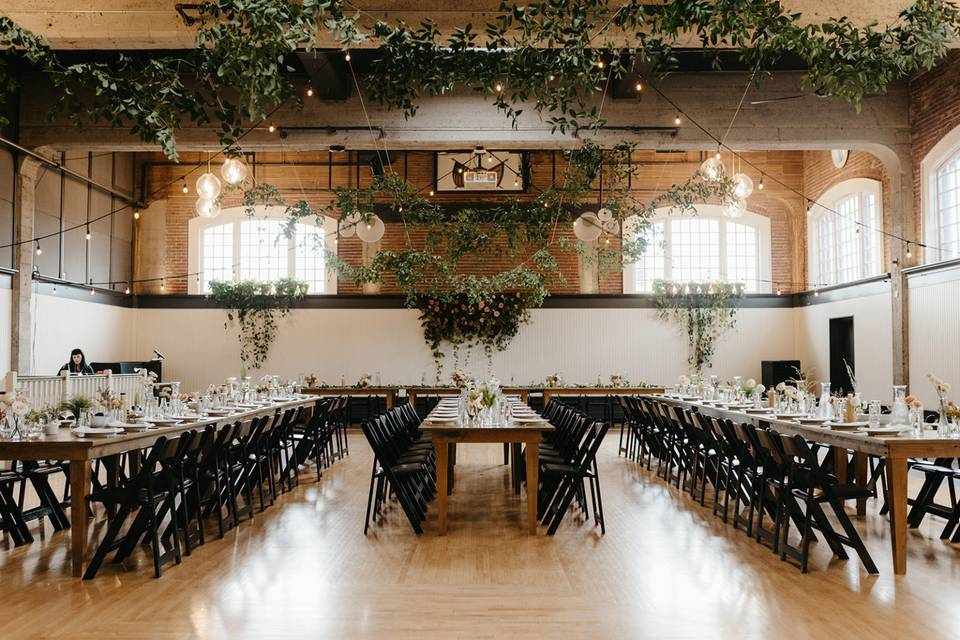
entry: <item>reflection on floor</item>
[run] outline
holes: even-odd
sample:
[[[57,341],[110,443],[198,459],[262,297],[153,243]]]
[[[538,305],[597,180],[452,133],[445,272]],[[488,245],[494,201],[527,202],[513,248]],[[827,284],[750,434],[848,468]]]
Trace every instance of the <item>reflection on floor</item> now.
[[[149,554],[139,550],[125,567],[106,565],[92,583],[71,579],[68,555],[69,535],[46,533],[30,546],[0,552],[0,638],[64,637],[77,638],[511,638],[522,637],[659,638],[958,637],[960,633],[960,548],[936,539],[943,522],[937,519],[909,534],[909,575],[897,579],[892,575],[887,522],[871,502],[866,519],[855,519],[882,574],[870,578],[856,561],[833,561],[825,544],[816,545],[808,576],[775,556],[646,471],[616,456],[616,434],[609,436],[599,458],[608,535],[588,523],[570,518],[554,538],[523,534],[524,499],[512,495],[500,445],[463,445],[458,453],[457,490],[450,503],[449,536],[437,537],[435,520],[428,520],[424,536],[414,536],[397,507],[364,539],[362,525],[372,456],[361,436],[353,434],[349,458],[328,470],[319,484],[310,469],[300,488],[219,541],[215,535],[180,566],[167,565],[163,578],[154,580]],[[105,522],[100,517],[91,534],[99,539]]]

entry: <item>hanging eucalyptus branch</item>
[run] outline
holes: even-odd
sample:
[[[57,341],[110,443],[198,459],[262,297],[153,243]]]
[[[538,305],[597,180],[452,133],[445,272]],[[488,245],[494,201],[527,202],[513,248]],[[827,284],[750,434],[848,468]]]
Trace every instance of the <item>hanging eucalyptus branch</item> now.
[[[244,367],[259,369],[265,361],[278,332],[278,319],[287,315],[293,302],[302,299],[308,289],[308,283],[289,278],[283,278],[273,282],[264,282],[249,280],[238,282],[214,280],[210,282],[211,298],[219,307],[227,309],[227,320],[224,325],[227,329],[236,321],[240,346],[240,359]]]
[[[660,319],[678,324],[686,334],[688,341],[688,362],[690,373],[701,374],[705,368],[711,366],[717,342],[726,330],[734,326],[737,308],[733,302],[743,294],[743,285],[726,283],[679,283],[657,280],[654,284],[654,297]]]

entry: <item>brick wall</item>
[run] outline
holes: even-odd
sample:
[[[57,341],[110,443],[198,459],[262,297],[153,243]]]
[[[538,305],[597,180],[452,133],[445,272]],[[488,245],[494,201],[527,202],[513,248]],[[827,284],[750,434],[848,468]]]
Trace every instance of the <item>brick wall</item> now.
[[[768,178],[763,191],[755,190],[749,201],[749,210],[771,218],[772,271],[776,286],[786,291],[801,288],[803,269],[805,234],[802,198],[789,191],[802,189],[804,184],[804,156],[802,152],[772,151],[746,154],[746,158],[770,176],[775,176],[790,188],[782,187]],[[370,169],[335,164],[355,162],[355,154],[350,152],[337,153],[318,152],[293,154],[257,153],[256,179],[276,186],[288,202],[305,199],[315,206],[329,205],[333,198],[332,188],[370,185]],[[188,223],[193,216],[196,199],[194,184],[201,171],[195,171],[186,180],[190,192],[184,195],[178,178],[206,159],[198,154],[184,154],[179,165],[170,164],[158,156],[141,156],[141,169],[146,172],[148,193],[166,185],[165,274],[188,273],[189,246]],[[632,159],[637,171],[631,182],[631,191],[644,202],[674,185],[684,182],[698,167],[702,158],[699,152],[637,152]],[[433,179],[433,154],[429,152],[392,152],[392,168],[426,193]],[[563,176],[564,162],[561,153],[532,152],[531,157],[531,184],[521,198],[531,199]],[[580,292],[578,257],[575,252],[555,250],[555,256],[566,281],[552,286],[553,293],[571,294]],[[463,270],[470,273],[493,274],[509,268],[527,256],[512,259],[505,254],[494,259],[464,261]],[[399,222],[389,222],[382,243],[382,249],[400,249],[406,245],[407,230]],[[338,254],[348,262],[360,264],[363,244],[355,237],[338,240]],[[600,279],[600,292],[621,293],[623,285],[621,272],[603,272]],[[186,293],[188,283],[185,279],[166,281],[166,293]],[[159,244],[144,233],[141,237],[141,252],[162,251]],[[464,203],[464,195],[438,194],[431,199],[438,202]],[[341,280],[338,284],[338,293],[353,294],[361,292],[353,283]],[[470,203],[496,200],[498,196],[470,195]],[[396,284],[388,281],[381,288],[382,293],[397,293]],[[563,224],[555,231],[559,234],[572,237],[571,225]],[[745,166],[741,169],[759,183],[758,172]],[[224,208],[239,205],[239,198],[225,198]],[[141,291],[159,293],[159,285],[145,286]],[[413,230],[413,244],[423,240]]]
[[[960,124],[960,50],[955,49],[950,51],[947,57],[931,70],[917,75],[910,83],[910,115],[914,186],[914,215],[913,237],[923,239],[921,196],[924,187],[921,183],[920,169],[921,163],[930,150],[947,134]]]
[[[864,178],[881,181],[882,197],[882,222],[884,230],[889,227],[889,184],[883,164],[877,157],[867,152],[854,150],[849,153],[845,166],[838,169],[833,163],[830,151],[804,151],[803,193],[811,199],[819,201],[822,194],[832,187],[846,180]],[[889,263],[889,244],[885,236],[883,242],[883,266]],[[804,274],[808,274],[806,264],[804,264]],[[822,202],[826,207],[831,203]],[[806,256],[804,251],[804,263]]]

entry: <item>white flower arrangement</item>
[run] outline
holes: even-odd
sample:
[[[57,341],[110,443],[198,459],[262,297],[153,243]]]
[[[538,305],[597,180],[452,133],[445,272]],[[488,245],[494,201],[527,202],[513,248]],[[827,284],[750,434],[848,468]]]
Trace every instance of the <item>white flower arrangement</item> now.
[[[933,384],[936,393],[940,401],[942,402],[951,389],[951,385],[938,377],[934,373],[930,372],[927,375],[929,381]]]
[[[621,374],[610,374],[610,380],[612,387],[618,387],[627,386],[625,377]]]
[[[142,367],[139,371],[140,378],[139,382],[144,391],[148,393],[152,393],[153,386],[157,380],[157,374]]]
[[[679,378],[679,384],[682,386],[689,386],[691,382],[690,377],[689,377],[685,375],[681,375]]]
[[[0,421],[7,419],[11,420],[15,435],[19,436],[21,432],[20,427],[21,420],[31,412],[29,398],[23,391],[17,391],[13,394],[6,394],[0,397]]]
[[[468,386],[473,382],[473,378],[468,373],[461,369],[456,369],[451,375],[451,380],[455,387],[462,389]]]
[[[367,373],[363,373],[359,378],[355,386],[359,388],[364,388],[370,386],[371,381],[373,376]]]
[[[562,378],[558,373],[554,373],[554,374],[546,376],[545,383],[547,387],[557,387],[562,385]]]

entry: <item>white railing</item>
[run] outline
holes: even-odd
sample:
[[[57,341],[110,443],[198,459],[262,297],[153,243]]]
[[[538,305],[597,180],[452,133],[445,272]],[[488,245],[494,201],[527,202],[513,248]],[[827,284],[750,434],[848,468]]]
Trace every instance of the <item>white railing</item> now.
[[[140,374],[114,374],[110,373],[94,375],[71,376],[65,371],[58,376],[18,376],[16,372],[8,372],[4,384],[4,390],[8,393],[18,390],[24,392],[29,398],[32,407],[37,408],[52,405],[57,405],[78,395],[86,396],[95,400],[103,389],[108,389],[117,397],[125,394],[127,404],[132,405],[136,396],[144,394]]]

